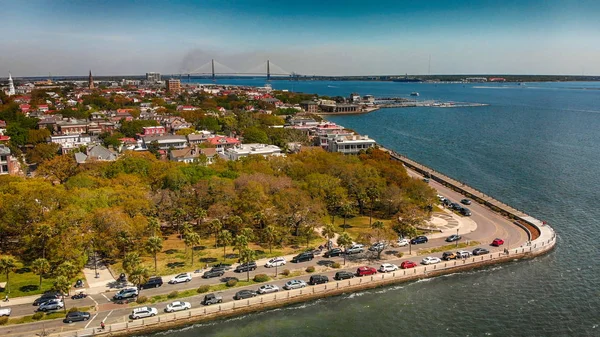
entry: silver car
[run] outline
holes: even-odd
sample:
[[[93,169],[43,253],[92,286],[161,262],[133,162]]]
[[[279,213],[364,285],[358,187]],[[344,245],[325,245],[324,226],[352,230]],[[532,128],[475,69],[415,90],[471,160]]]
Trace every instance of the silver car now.
[[[279,291],[279,287],[275,285],[266,284],[259,287],[260,288],[256,291],[260,294],[264,294],[277,292]]]
[[[306,282],[301,280],[290,280],[284,285],[284,289],[289,290],[303,288],[307,286]]]

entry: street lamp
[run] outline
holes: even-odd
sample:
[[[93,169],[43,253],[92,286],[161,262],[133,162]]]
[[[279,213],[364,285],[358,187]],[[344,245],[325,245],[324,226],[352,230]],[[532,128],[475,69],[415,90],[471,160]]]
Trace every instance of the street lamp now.
[[[459,229],[457,227],[457,234],[456,247],[458,247],[458,240],[459,242],[458,237],[459,233]]]

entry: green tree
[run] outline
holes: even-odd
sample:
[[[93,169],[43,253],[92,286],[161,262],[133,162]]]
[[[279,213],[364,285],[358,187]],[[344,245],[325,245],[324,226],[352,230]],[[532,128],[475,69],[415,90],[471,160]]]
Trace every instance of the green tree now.
[[[233,237],[230,231],[226,230],[221,230],[218,235],[217,241],[219,245],[223,246],[223,251],[224,251],[223,255],[225,260],[226,254],[226,249],[227,245],[231,244],[233,240]]]
[[[70,280],[74,278],[79,272],[80,271],[78,267],[71,262],[69,261],[65,261],[56,267],[54,274],[58,276],[63,276]]]
[[[189,232],[184,235],[184,241],[186,245],[191,247],[191,264],[193,267],[194,263],[194,247],[198,245],[200,243],[200,239],[201,239],[199,234],[195,232]]]
[[[39,289],[41,290],[43,275],[44,275],[50,271],[50,265],[48,261],[44,258],[38,258],[32,262],[32,270],[33,270],[35,274],[39,275]]]
[[[246,143],[254,143],[267,144],[268,142],[268,138],[266,132],[259,128],[252,126],[254,127],[249,127],[244,130],[243,135],[243,142]]]
[[[388,241],[392,236],[392,234],[389,229],[385,226],[384,222],[380,221],[375,221],[370,226],[372,231],[371,236],[371,237],[375,238],[376,242],[381,242]],[[377,248],[377,259],[380,259],[383,248],[379,248],[378,250]]]
[[[269,246],[270,253],[272,253],[272,248],[273,244],[277,241],[278,237],[278,231],[275,226],[271,225],[268,225],[264,230],[264,240]]]
[[[239,257],[240,263],[249,263],[255,261],[257,257],[257,255],[255,251],[246,247],[239,251]],[[249,268],[247,268],[247,281],[249,281]]]
[[[163,242],[162,238],[155,236],[153,236],[147,239],[149,240],[146,243],[146,249],[149,253],[153,255],[154,260],[155,272],[157,271],[157,254],[162,250],[163,246]]]
[[[145,284],[148,280],[149,278],[149,271],[147,267],[141,265],[137,265],[131,272],[129,276],[129,281],[133,284],[139,289],[141,285]]]
[[[343,218],[343,230],[345,233],[347,227],[346,222],[347,218],[354,215],[355,211],[355,209],[354,204],[350,201],[344,201],[346,202],[342,202],[340,208],[340,212]]]
[[[148,226],[147,226],[149,233],[150,231],[151,236],[156,236],[161,234],[161,226],[159,220],[155,217],[149,217],[148,220]]]
[[[66,182],[69,178],[77,174],[79,170],[78,169],[77,164],[73,156],[69,155],[61,155],[45,161],[40,165],[37,171],[39,176],[45,177],[52,180],[57,180],[62,184]]]
[[[64,300],[65,294],[69,294],[71,286],[71,284],[69,280],[70,279],[63,275],[61,275],[57,277],[56,278],[51,289],[58,292],[62,295],[62,301],[64,305],[64,312],[66,312],[66,304]]]
[[[123,258],[122,265],[123,269],[127,274],[131,274],[134,269],[138,267],[141,263],[141,259],[138,253],[136,252],[131,252],[126,254],[124,260]]]
[[[414,206],[406,206],[397,216],[397,220],[393,227],[394,230],[399,233],[402,237],[406,237],[410,239],[414,238],[417,234],[417,228],[425,223],[425,212],[421,211],[418,207]],[[412,245],[409,244],[409,254],[413,253],[412,252]]]
[[[351,245],[352,247],[353,242],[352,238],[346,233],[344,232],[338,237],[337,242],[338,246],[343,247],[341,248],[348,249]],[[344,258],[344,266],[346,262],[346,255],[345,253],[343,254]]]
[[[220,231],[221,231],[223,227],[221,221],[217,219],[213,219],[209,224],[209,230],[214,234],[215,240],[215,248],[217,247],[218,243],[218,235]]]
[[[9,278],[10,272],[13,272],[16,268],[17,267],[16,260],[11,256],[4,256],[0,258],[0,272],[5,274],[6,276],[7,283],[6,290],[7,288],[7,293],[10,293],[10,282]]]
[[[323,228],[321,232],[322,236],[324,236],[328,241],[333,239],[335,236],[335,228],[333,224],[326,224]]]

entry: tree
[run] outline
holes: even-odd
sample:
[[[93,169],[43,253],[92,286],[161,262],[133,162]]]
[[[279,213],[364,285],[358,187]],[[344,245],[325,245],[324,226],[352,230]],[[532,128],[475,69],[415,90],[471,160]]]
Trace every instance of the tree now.
[[[156,236],[158,233],[160,236],[161,226],[159,220],[155,217],[149,217],[148,219],[148,223],[147,227],[149,232],[150,232],[151,236]]]
[[[53,158],[42,163],[39,167],[37,171],[38,175],[45,177],[52,180],[58,180],[62,184],[70,178],[78,173],[78,169],[77,164],[73,156],[69,155],[61,155]]]
[[[186,213],[185,212],[182,208],[177,208],[173,213],[172,219],[171,223],[174,224],[179,235],[179,240],[183,239],[181,230],[181,226],[182,222],[185,217]]]
[[[48,261],[44,258],[38,258],[32,262],[32,270],[33,270],[35,274],[39,275],[39,289],[41,290],[43,275],[49,272],[50,270],[50,265]]]
[[[191,224],[186,222],[180,227],[182,228],[181,233],[182,231],[182,236],[185,246],[185,255],[187,255],[187,251],[189,244],[187,243],[190,243],[186,241],[186,236],[191,233],[193,232]]]
[[[29,164],[40,164],[45,161],[53,158],[58,155],[58,153],[60,146],[54,143],[41,143],[36,145],[31,149],[26,152],[26,159]]]
[[[154,260],[155,272],[157,271],[157,254],[162,250],[163,246],[163,242],[162,238],[155,236],[153,236],[147,239],[149,240],[146,243],[146,249],[149,253],[153,255]]]
[[[224,254],[224,258],[225,260],[226,246],[232,243],[233,239],[231,232],[227,230],[221,230],[218,235],[217,242],[218,240],[218,245],[222,245],[223,246]]]
[[[349,216],[353,215],[355,211],[355,207],[351,201],[344,201],[346,202],[342,202],[340,208],[340,212],[343,218],[343,231],[347,230],[346,229],[346,221]]]
[[[246,247],[241,250],[240,249],[239,257],[240,263],[245,264],[255,261],[257,257],[257,255],[255,251]],[[248,267],[247,269],[247,281],[249,281],[249,273],[250,269]]]
[[[382,221],[375,221],[370,226],[372,230],[371,237],[375,238],[376,242],[389,241],[393,236],[391,230],[387,227],[385,225]],[[377,259],[381,259],[381,254],[383,250],[383,247],[380,247],[377,251]]]
[[[64,300],[65,294],[69,294],[71,286],[71,284],[69,280],[66,276],[61,275],[57,277],[56,278],[53,284],[52,290],[54,290],[58,292],[62,295],[62,301],[64,305],[64,312],[66,312],[66,305]]]
[[[255,143],[264,144],[268,143],[268,138],[266,132],[261,129],[257,127],[249,127],[245,129],[243,133],[243,137],[244,143]]]
[[[239,235],[234,238],[234,250],[238,250],[240,252],[248,247],[248,238],[244,235]]]
[[[141,285],[146,283],[148,281],[149,277],[149,271],[147,267],[141,265],[137,265],[131,272],[129,276],[129,281],[137,287],[140,288]]]
[[[347,249],[353,244],[353,241],[349,235],[345,232],[338,237],[337,242],[338,245],[346,250]],[[344,266],[346,262],[346,255],[344,252]]]
[[[264,230],[264,239],[265,241],[269,246],[270,253],[272,253],[272,248],[273,244],[277,241],[278,237],[278,230],[272,225],[268,225]]]
[[[411,240],[417,233],[417,228],[425,223],[425,213],[415,206],[411,205],[403,208],[401,212],[397,216],[397,222],[393,225],[393,229],[397,232],[403,237],[407,237]],[[409,244],[409,254],[413,253],[412,252],[412,246],[413,245]]]
[[[10,291],[9,284],[10,286],[9,276],[10,272],[14,271],[15,270],[17,266],[16,261],[12,256],[3,256],[0,260],[0,272],[4,273],[6,276],[7,283],[6,290],[7,288],[7,293],[10,293]]]
[[[201,239],[199,234],[195,232],[189,232],[184,235],[184,241],[186,245],[191,247],[191,261],[192,267],[194,264],[194,247],[198,245],[200,243],[200,239]]]
[[[134,269],[138,267],[141,263],[140,255],[136,252],[131,252],[126,254],[124,260],[123,258],[122,265],[123,269],[127,274],[131,274]]]
[[[328,242],[334,238],[335,236],[335,229],[333,224],[328,224],[324,226],[321,232],[321,233],[328,241]]]
[[[222,228],[223,227],[221,221],[217,219],[213,219],[209,224],[209,229],[213,234],[214,232],[215,242],[215,248],[217,247],[218,241],[218,235]]]
[[[80,269],[75,265],[68,261],[66,261],[62,263],[55,269],[54,274],[58,276],[63,276],[65,277],[69,280],[73,279],[79,272]]]

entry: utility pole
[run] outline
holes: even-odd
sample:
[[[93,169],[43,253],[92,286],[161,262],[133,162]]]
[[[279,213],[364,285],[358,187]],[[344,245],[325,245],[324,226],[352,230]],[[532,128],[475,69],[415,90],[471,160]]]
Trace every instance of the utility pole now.
[[[459,242],[458,237],[459,233],[459,229],[457,227],[457,234],[456,247],[458,247],[458,240]]]

